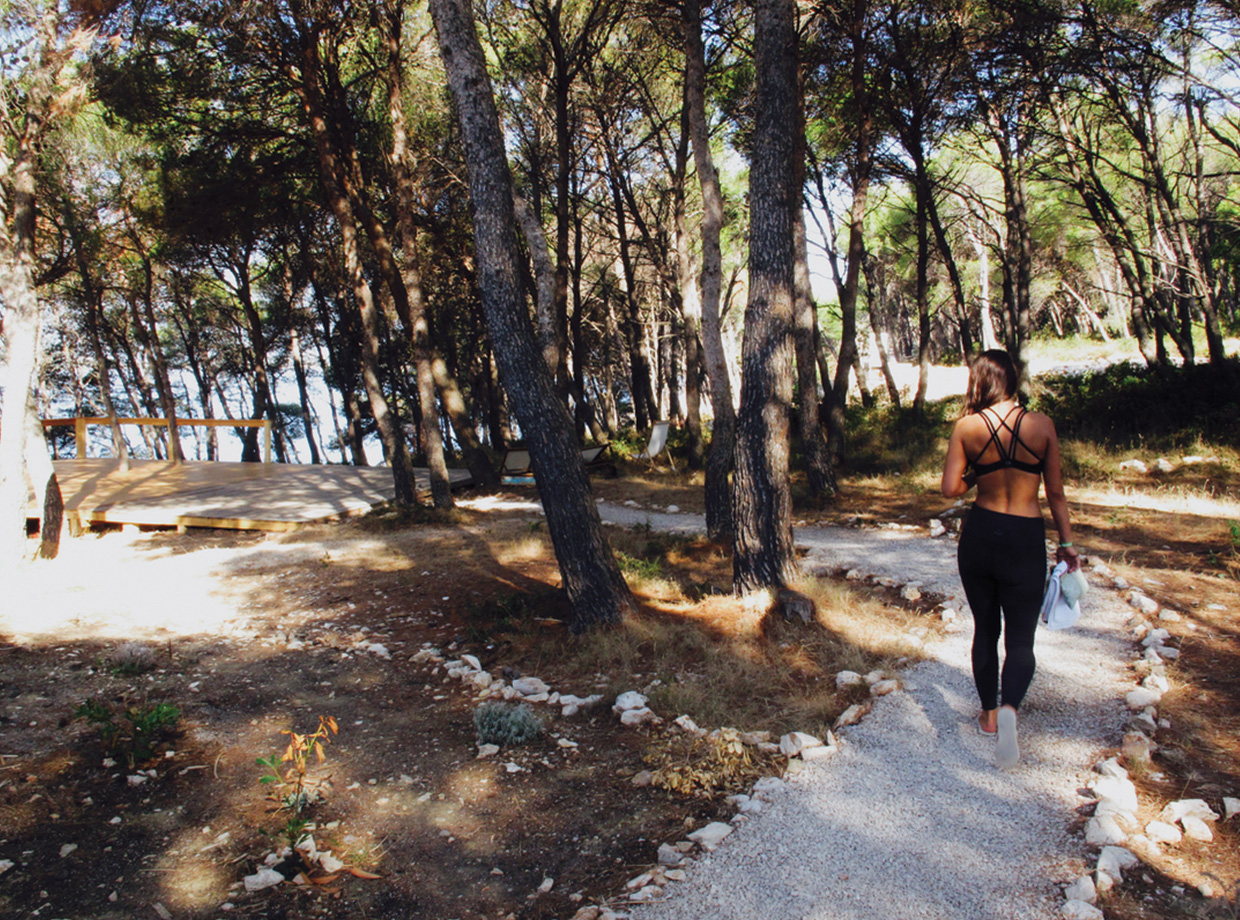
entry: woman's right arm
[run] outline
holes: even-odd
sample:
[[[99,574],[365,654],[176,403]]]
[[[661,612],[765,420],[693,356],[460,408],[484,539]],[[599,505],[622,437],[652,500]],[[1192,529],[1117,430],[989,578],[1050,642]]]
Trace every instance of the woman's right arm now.
[[[1068,563],[1069,571],[1075,571],[1080,567],[1079,551],[1073,544],[1070,516],[1062,479],[1060,447],[1053,423],[1048,417],[1049,436],[1044,461],[1043,478],[1046,496],[1053,520],[1059,536],[1059,546],[1056,553],[1057,560]]]
[[[951,435],[941,481],[941,490],[944,497],[952,498],[965,494],[972,488],[975,478],[972,472],[967,472],[968,462],[963,443],[961,430],[963,419],[956,423]]]

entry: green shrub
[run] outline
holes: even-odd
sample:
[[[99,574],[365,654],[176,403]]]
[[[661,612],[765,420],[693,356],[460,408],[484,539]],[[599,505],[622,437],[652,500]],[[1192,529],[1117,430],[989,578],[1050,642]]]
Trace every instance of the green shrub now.
[[[74,711],[75,718],[83,719],[98,729],[105,749],[123,755],[130,768],[151,759],[154,755],[158,744],[175,729],[180,716],[179,708],[168,703],[127,706],[120,716],[127,724],[118,724],[117,715],[110,706],[95,700],[87,700]]]
[[[487,702],[479,706],[473,715],[478,744],[519,745],[540,738],[544,731],[544,721],[526,704],[511,705],[493,702]]]
[[[852,404],[847,407],[844,441],[844,461],[849,470],[867,474],[884,474],[912,472],[927,464],[936,466],[940,463],[953,420],[960,415],[961,401],[957,399],[929,403],[922,409],[895,406],[885,401],[871,407]]]
[[[1143,447],[1152,451],[1190,449],[1202,444],[1240,446],[1240,363],[1229,361],[1221,365],[1192,365],[1184,367],[1142,366],[1130,363],[1112,365],[1105,370],[1080,376],[1042,378],[1029,407],[1052,416],[1061,437],[1089,441],[1121,451]]]

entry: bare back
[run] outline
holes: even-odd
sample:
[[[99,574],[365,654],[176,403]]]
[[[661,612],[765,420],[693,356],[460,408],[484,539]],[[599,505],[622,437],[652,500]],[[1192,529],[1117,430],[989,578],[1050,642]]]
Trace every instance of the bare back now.
[[[1050,471],[1052,458],[1056,480],[1059,472],[1057,441],[1053,424],[1046,415],[1016,409],[1009,414],[989,408],[959,420],[957,430],[969,467],[978,468],[976,504],[993,511],[1024,517],[1041,517],[1039,494],[1043,476]],[[1045,471],[1040,473],[1002,463],[1009,458],[1024,468],[1036,464]]]

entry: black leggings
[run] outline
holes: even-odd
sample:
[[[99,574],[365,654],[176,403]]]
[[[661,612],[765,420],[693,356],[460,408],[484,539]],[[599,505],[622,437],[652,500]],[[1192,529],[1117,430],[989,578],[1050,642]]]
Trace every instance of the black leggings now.
[[[997,512],[974,505],[969,511],[958,547],[959,574],[976,624],[971,656],[973,672],[982,708],[988,711],[1004,704],[1018,709],[1032,680],[1036,663],[1033,648],[1046,575],[1045,525],[1041,518],[1025,518]],[[1003,632],[1005,651],[1000,692],[998,641]]]

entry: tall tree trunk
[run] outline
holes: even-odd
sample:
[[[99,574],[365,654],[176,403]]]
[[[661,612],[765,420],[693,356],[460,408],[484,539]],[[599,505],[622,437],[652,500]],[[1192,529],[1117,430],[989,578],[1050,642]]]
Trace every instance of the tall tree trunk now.
[[[537,318],[538,338],[544,359],[554,374],[560,363],[560,346],[556,323],[556,281],[555,266],[540,219],[527,201],[518,195],[514,195],[514,206],[518,221],[523,233],[532,264],[535,286],[535,314]]]
[[[571,629],[580,632],[598,624],[617,623],[634,603],[607,543],[571,422],[538,349],[521,288],[510,173],[485,60],[468,4],[462,0],[431,0],[430,7],[446,72],[460,124],[471,193],[480,292],[490,334],[510,402],[525,434],[566,593],[572,607]]]
[[[702,263],[700,277],[702,329],[701,340],[704,362],[710,381],[710,395],[714,420],[705,470],[705,513],[708,538],[717,542],[729,542],[733,533],[729,479],[732,470],[735,435],[735,416],[732,387],[721,332],[720,303],[722,284],[722,262],[720,238],[723,220],[723,203],[718,174],[711,155],[705,105],[705,62],[701,23],[701,0],[685,0],[684,11],[686,46],[685,103],[689,111],[690,134],[703,203],[701,226]]]
[[[392,129],[391,164],[393,168],[397,202],[396,213],[402,248],[401,284],[407,295],[408,325],[416,376],[418,400],[422,410],[421,439],[428,466],[433,507],[444,509],[454,505],[442,437],[438,422],[437,399],[428,321],[417,247],[417,232],[413,222],[415,200],[403,100],[403,72],[400,40],[403,17],[403,4],[397,0],[388,4],[386,39],[388,52],[387,67],[389,113]]]
[[[795,183],[797,56],[793,0],[759,0],[755,4],[754,50],[755,62],[755,131],[750,173],[751,226],[749,263],[750,287],[742,352],[743,371],[733,494],[734,526],[734,587],[739,593],[787,585],[797,574],[791,526],[791,500],[788,482],[794,310],[794,210],[801,197]]]
[[[39,364],[39,306],[33,267],[36,238],[37,169],[40,144],[55,120],[66,116],[62,101],[74,99],[70,90],[85,85],[85,67],[76,72],[73,87],[57,86],[61,74],[73,61],[75,48],[87,48],[96,33],[99,17],[107,13],[111,4],[105,2],[84,11],[74,32],[61,41],[62,14],[66,8],[56,2],[43,5],[37,20],[8,26],[14,33],[23,27],[33,34],[36,50],[26,75],[29,79],[20,113],[7,113],[1,130],[14,132],[0,146],[0,223],[0,297],[5,307],[2,329],[5,346],[5,364],[0,378],[4,394],[0,407],[0,529],[0,566],[19,561],[24,554],[27,498],[26,457],[32,387],[36,387]],[[17,78],[21,73],[5,73],[6,81]]]
[[[346,274],[353,287],[353,302],[360,325],[360,345],[362,378],[371,404],[371,412],[393,472],[396,503],[405,507],[418,504],[411,460],[398,417],[385,396],[380,375],[380,340],[379,313],[361,258],[357,226],[351,203],[341,187],[338,176],[342,174],[330,136],[318,81],[320,70],[317,45],[311,37],[302,47],[302,77],[296,84],[314,138],[321,181],[340,234]]]
[[[865,29],[869,0],[853,0],[849,29],[851,44],[850,76],[856,131],[852,169],[852,199],[849,212],[849,232],[844,282],[839,292],[841,316],[841,341],[829,408],[828,445],[831,458],[838,458],[842,452],[848,392],[848,377],[857,349],[857,331],[856,312],[864,252],[864,220],[871,181],[875,138],[873,105],[868,82],[869,57]]]
[[[694,276],[688,229],[686,223],[686,190],[691,127],[686,87],[681,117],[681,134],[676,150],[674,206],[674,246],[676,254],[676,278],[679,295],[682,342],[683,346],[688,462],[691,469],[701,469],[705,454],[702,434],[700,377],[701,359],[700,354],[701,314],[700,293]]]
[[[794,262],[794,335],[798,398],[798,424],[806,465],[807,481],[812,495],[820,500],[832,498],[838,492],[835,474],[821,422],[819,389],[817,375],[817,318],[810,277],[803,196],[806,149],[801,79],[798,71],[798,85],[796,103],[797,118],[793,179],[796,196],[793,206]]]

